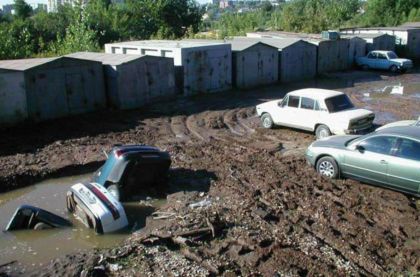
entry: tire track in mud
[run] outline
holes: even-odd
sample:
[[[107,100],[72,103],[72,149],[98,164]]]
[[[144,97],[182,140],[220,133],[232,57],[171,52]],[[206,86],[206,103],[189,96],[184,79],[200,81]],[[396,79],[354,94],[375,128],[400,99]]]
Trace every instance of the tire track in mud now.
[[[232,134],[243,137],[244,136],[248,133],[247,132],[239,123],[237,115],[238,109],[233,109],[235,110],[230,110],[223,113],[223,121],[228,128]]]
[[[250,134],[252,134],[256,132],[256,129],[252,128],[249,124],[251,121],[255,120],[259,122],[258,116],[254,113],[250,117],[249,114],[250,108],[240,108],[237,114],[237,119],[239,124]]]
[[[192,116],[188,116],[186,120],[186,126],[189,132],[195,136],[198,139],[202,141],[208,141],[208,137],[203,136],[199,133],[197,123],[197,115],[190,115]]]
[[[187,116],[176,116],[171,118],[170,126],[172,131],[177,139],[185,141],[188,141],[192,139],[191,137],[191,133],[186,125]]]
[[[177,135],[173,131],[171,127],[171,117],[165,117],[158,119],[151,119],[145,120],[140,132],[145,133],[149,139],[151,143],[157,145],[161,144],[165,145],[166,144],[173,139]],[[145,143],[144,141],[140,143]]]

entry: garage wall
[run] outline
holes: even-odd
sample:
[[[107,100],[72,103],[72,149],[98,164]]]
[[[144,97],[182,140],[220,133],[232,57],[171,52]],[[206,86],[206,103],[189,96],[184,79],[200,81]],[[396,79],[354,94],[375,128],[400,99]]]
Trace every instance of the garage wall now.
[[[395,38],[394,36],[386,35],[382,35],[384,36],[379,36],[372,39],[372,43],[368,43],[367,46],[367,51],[380,50],[384,50],[395,51]]]
[[[350,39],[349,46],[349,52],[348,61],[351,66],[354,66],[357,57],[361,57],[366,55],[366,44],[367,44],[365,40],[361,38],[357,37],[354,37]]]
[[[420,60],[420,29],[415,29],[417,30],[410,30],[408,33],[407,41],[406,54],[408,58],[411,58],[416,60]]]
[[[263,44],[257,44],[242,51],[235,51],[233,54],[233,63],[232,67],[234,70],[234,83],[237,88],[249,88],[261,85],[271,84],[277,82],[278,78],[278,57],[279,53],[276,48],[267,46]]]
[[[182,51],[182,62],[184,73],[183,78],[184,95],[190,95],[223,91],[230,89],[232,85],[232,59],[231,46],[226,44],[227,45],[217,45],[205,47],[183,48]]]
[[[285,48],[280,51],[280,57],[279,61],[280,65],[280,74],[279,78],[281,82],[289,82],[313,78],[316,76],[317,52],[317,46],[311,44],[304,41],[299,41]]]
[[[63,58],[53,62],[34,68],[25,72],[25,78],[27,91],[28,107],[28,114],[30,118],[37,121],[90,112],[104,108],[106,105],[102,63],[68,58]]]
[[[27,104],[25,88],[24,74],[21,72],[5,72],[0,74],[0,126],[6,126],[15,124],[24,120],[28,118],[27,109]]]
[[[317,70],[318,74],[343,70],[349,69],[349,64],[348,60],[349,54],[350,43],[348,39],[340,39],[338,40],[323,40],[318,43],[318,47]]]

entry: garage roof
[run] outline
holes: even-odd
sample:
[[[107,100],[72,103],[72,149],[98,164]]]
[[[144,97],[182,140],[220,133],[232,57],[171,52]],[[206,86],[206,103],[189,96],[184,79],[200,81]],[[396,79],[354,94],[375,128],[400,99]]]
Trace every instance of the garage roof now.
[[[56,60],[60,58],[61,57],[54,57],[52,58],[43,58],[27,59],[7,60],[0,60],[0,69],[12,70],[17,71],[23,71],[42,65]]]
[[[67,55],[66,57],[74,58],[78,59],[91,60],[101,62],[104,64],[111,65],[118,65],[126,63],[145,57],[144,55],[139,55],[117,54],[101,53],[95,52],[78,52]]]

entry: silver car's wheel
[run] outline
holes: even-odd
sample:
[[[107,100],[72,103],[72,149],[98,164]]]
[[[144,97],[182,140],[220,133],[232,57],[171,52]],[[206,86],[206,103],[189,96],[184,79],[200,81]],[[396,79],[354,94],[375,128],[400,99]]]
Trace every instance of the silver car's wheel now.
[[[331,157],[322,157],[317,163],[317,164],[316,168],[318,173],[326,177],[334,179],[338,177],[338,166],[335,160]]]
[[[324,161],[320,164],[319,169],[320,174],[331,178],[334,174],[335,173],[333,165],[328,161]]]
[[[262,125],[263,127],[268,129],[272,128],[274,124],[272,119],[270,115],[266,113],[267,114],[263,114],[261,118]]]

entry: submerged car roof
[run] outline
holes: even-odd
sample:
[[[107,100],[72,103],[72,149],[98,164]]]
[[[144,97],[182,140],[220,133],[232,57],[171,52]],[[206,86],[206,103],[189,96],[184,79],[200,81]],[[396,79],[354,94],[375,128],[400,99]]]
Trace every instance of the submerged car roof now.
[[[305,88],[307,89],[302,89],[289,92],[288,94],[297,96],[308,97],[314,99],[321,100],[329,98],[335,96],[339,95],[343,95],[344,93],[338,91],[322,89],[314,88]]]
[[[417,126],[394,126],[396,127],[391,127],[387,128],[377,131],[377,133],[384,134],[390,134],[394,135],[405,136],[410,137],[417,140],[420,140],[420,128]]]

